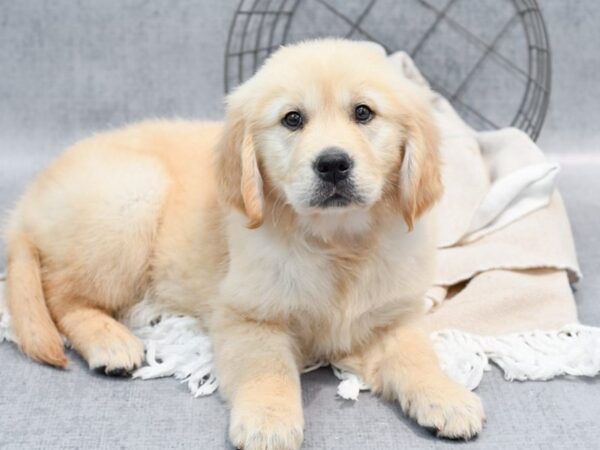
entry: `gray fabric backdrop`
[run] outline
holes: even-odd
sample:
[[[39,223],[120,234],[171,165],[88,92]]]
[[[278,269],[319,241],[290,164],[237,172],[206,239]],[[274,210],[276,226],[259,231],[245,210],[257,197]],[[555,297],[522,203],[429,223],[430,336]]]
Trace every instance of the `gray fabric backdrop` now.
[[[66,145],[91,132],[150,117],[201,117],[217,119],[223,114],[223,59],[228,29],[237,1],[171,0],[0,0],[0,212],[10,207],[31,177]],[[10,345],[2,344],[0,354],[0,448],[172,448],[224,448],[227,414],[217,398],[194,400],[171,380],[148,382],[120,382],[89,375],[77,357],[66,374],[28,362]],[[550,156],[564,163],[559,181],[571,218],[585,276],[576,294],[582,321],[600,326],[600,308],[596,300],[600,287],[600,242],[597,231],[600,224],[600,157],[598,145],[600,43],[600,2],[593,0],[540,0],[553,48],[554,80],[550,109],[539,143]],[[468,448],[599,448],[597,418],[600,414],[600,391],[596,382],[560,380],[549,383],[504,384],[496,373],[478,389],[487,406],[489,422],[485,433]],[[438,442],[400,417],[397,410],[365,395],[356,405],[335,401],[335,381],[324,371],[305,377],[304,398],[307,409],[307,448],[449,448],[451,444]],[[0,271],[5,265],[0,245]]]
[[[223,63],[227,31],[238,1],[180,0],[0,0],[0,209],[10,205],[32,175],[66,145],[91,132],[150,117],[193,117],[220,118],[223,111]],[[600,53],[597,48],[600,37],[597,21],[600,16],[600,2],[593,0],[570,2],[559,0],[541,0],[541,4],[548,26],[553,54],[553,88],[549,113],[539,141],[544,151],[560,153],[598,152],[597,137],[600,112],[597,102],[600,97],[600,85],[596,72],[600,66]],[[382,27],[394,27],[393,20],[382,23]]]

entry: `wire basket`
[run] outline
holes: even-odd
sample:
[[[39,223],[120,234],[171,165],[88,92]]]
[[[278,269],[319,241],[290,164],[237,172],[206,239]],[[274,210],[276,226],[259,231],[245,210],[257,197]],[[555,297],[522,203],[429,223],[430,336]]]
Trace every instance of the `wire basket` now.
[[[464,119],[477,129],[494,129],[509,125],[522,129],[534,139],[538,137],[547,111],[551,85],[551,56],[545,24],[536,0],[345,0],[241,0],[230,26],[225,56],[224,83],[226,92],[251,76],[268,56],[281,45],[312,37],[334,36],[378,42],[390,53],[399,50],[407,51],[435,90],[447,97]]]

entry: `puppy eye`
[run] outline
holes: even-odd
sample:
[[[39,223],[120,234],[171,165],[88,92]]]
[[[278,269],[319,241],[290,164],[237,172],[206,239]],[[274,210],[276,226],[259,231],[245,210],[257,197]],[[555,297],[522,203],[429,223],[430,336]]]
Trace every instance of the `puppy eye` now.
[[[303,116],[297,111],[291,111],[286,114],[282,120],[282,124],[287,128],[294,131],[302,127],[303,123]]]
[[[364,105],[359,105],[355,107],[354,113],[354,117],[357,122],[363,124],[367,123],[373,118],[374,114],[373,112],[368,106]]]

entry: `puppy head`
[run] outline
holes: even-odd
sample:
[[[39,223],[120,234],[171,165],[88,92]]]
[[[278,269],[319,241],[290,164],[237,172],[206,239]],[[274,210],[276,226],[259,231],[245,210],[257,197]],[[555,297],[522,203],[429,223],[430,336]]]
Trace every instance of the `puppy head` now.
[[[265,203],[280,200],[308,223],[329,218],[340,223],[340,213],[363,215],[379,203],[393,203],[411,229],[415,220],[437,200],[441,193],[436,130],[431,119],[425,89],[405,79],[388,62],[385,54],[374,44],[330,39],[306,42],[281,49],[270,58],[255,76],[239,87],[228,97],[226,126],[216,153],[223,199],[247,215],[249,227],[259,227],[263,220]]]

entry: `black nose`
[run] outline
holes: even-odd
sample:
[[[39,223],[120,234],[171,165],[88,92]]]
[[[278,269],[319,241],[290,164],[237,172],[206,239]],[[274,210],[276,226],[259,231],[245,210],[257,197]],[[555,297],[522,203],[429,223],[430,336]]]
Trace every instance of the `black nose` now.
[[[316,174],[324,181],[330,182],[334,184],[346,179],[349,175],[353,165],[352,161],[346,152],[335,149],[331,149],[321,152],[315,161],[313,167]]]

